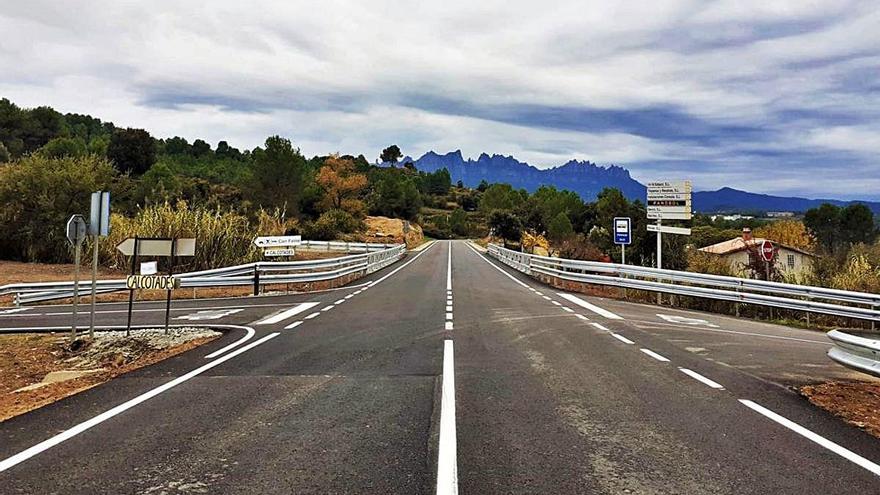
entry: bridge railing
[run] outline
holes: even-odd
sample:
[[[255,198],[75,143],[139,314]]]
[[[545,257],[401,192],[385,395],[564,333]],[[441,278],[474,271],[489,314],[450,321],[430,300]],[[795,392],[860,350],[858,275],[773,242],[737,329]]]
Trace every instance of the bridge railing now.
[[[362,253],[327,259],[296,261],[272,262],[261,261],[228,267],[176,274],[174,278],[179,280],[181,288],[227,287],[252,285],[256,294],[262,285],[331,281],[350,276],[370,274],[399,260],[407,252],[404,244],[326,243],[306,240],[313,247],[318,247],[323,250],[340,251],[350,249]],[[0,286],[0,295],[13,294],[15,305],[70,298],[74,297],[74,283],[70,281],[58,282],[20,283]],[[97,280],[95,293],[104,294],[127,289],[125,279]],[[80,281],[79,295],[91,295],[91,280]]]
[[[738,278],[734,277],[598,262],[574,260],[541,256],[514,251],[491,243],[488,247],[488,253],[503,263],[531,276],[540,277],[554,277],[558,279],[583,283],[618,287],[764,306],[872,321],[880,321],[880,295],[826,288]]]

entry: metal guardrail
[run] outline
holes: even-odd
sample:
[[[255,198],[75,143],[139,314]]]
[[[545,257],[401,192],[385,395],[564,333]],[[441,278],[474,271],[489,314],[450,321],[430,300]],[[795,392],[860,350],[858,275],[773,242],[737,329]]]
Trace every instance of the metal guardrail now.
[[[635,289],[773,307],[873,321],[880,321],[880,295],[809,286],[745,279],[734,277],[607,263],[573,260],[540,256],[510,250],[490,243],[488,253],[503,263],[529,275],[543,275],[571,281]],[[860,307],[845,304],[865,305]]]
[[[328,259],[280,262],[269,262],[261,261],[228,267],[176,274],[172,277],[179,280],[181,288],[198,288],[254,285],[256,294],[262,285],[273,284],[314,282],[331,280],[361,272],[368,274],[381,269],[399,260],[407,252],[404,244],[394,245],[357,243],[305,241],[315,248],[332,251],[352,249],[363,253]],[[13,294],[16,306],[30,303],[70,298],[74,296],[74,282],[62,282],[20,283],[0,286],[0,295]],[[97,294],[126,290],[125,279],[97,281]],[[91,281],[80,281],[79,295],[91,294]]]
[[[830,331],[827,336],[836,344],[828,352],[829,358],[849,368],[875,376],[880,377],[880,340],[846,333],[839,330]]]

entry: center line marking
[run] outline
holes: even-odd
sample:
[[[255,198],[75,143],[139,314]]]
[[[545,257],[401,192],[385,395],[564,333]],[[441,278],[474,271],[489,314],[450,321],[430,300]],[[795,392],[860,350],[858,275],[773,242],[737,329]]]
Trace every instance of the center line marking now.
[[[626,344],[630,344],[630,345],[634,344],[634,342],[619,334],[615,333],[610,333],[611,336],[622,342]]]
[[[641,352],[642,352],[658,361],[663,362],[669,362],[669,359],[649,349],[645,348],[640,348]]]
[[[590,320],[586,317],[580,314],[576,314],[575,316],[582,320],[588,321]]]
[[[683,368],[679,368],[680,371],[700,382],[712,388],[719,389],[723,389],[724,387],[718,383],[696,372],[689,369]]]
[[[559,301],[551,300],[551,303],[558,306],[561,306],[561,303],[557,302]]]
[[[452,242],[448,240],[448,257],[447,274],[447,278],[446,287],[448,294],[452,289],[452,269],[451,265],[452,261]]]
[[[567,312],[574,313],[574,310],[571,309],[567,307],[562,306],[564,307],[560,308]]]
[[[304,319],[311,319],[316,317],[320,315],[322,313],[318,312],[315,312],[305,317]]]
[[[321,309],[322,312],[330,310],[334,308],[335,306],[331,304]]]
[[[447,312],[451,312],[452,310],[452,306],[447,304],[446,309]]]
[[[594,322],[590,324],[598,329],[609,332],[611,332],[611,330],[598,323]]]
[[[302,324],[304,322],[301,320],[299,321],[297,321],[285,327],[285,329],[291,329],[296,327]]]
[[[340,299],[338,300],[337,300],[334,304],[338,305],[344,303],[345,301],[345,299]]]
[[[446,321],[445,324],[445,330],[453,330],[453,322],[451,321]]]
[[[453,313],[449,312],[447,312],[446,315],[446,320],[452,320],[453,318]]]
[[[738,399],[742,404],[787,428],[852,462],[869,471],[876,475],[880,476],[880,466],[861,456],[819,435],[768,409],[750,400]]]
[[[457,464],[457,446],[455,412],[454,355],[453,340],[446,339],[444,345],[442,375],[440,425],[438,447],[438,458],[436,494],[441,495],[457,495],[458,491]]]

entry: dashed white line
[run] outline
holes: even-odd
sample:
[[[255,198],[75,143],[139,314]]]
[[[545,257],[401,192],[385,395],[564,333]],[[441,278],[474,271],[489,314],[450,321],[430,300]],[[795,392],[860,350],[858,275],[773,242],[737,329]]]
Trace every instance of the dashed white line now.
[[[447,305],[445,308],[445,309],[447,312],[451,312],[452,311],[452,307],[451,305]]]
[[[592,304],[572,294],[564,293],[559,292],[558,295],[577,305],[602,316],[608,319],[619,320],[624,319],[616,314]]]
[[[611,336],[624,343],[630,345],[634,344],[634,342],[619,334],[615,333],[610,333]]]
[[[453,318],[453,313],[449,312],[447,312],[446,315],[446,320],[452,320]]]
[[[539,291],[535,291],[535,294],[543,297],[547,299],[549,299],[546,295],[545,297],[543,293]]]
[[[305,317],[304,319],[311,319],[316,317],[320,315],[322,313],[318,312],[314,312]]]
[[[649,349],[645,348],[641,348],[640,351],[651,357],[656,360],[662,362],[669,362],[669,359]]]
[[[445,324],[445,330],[453,330],[453,322],[451,321],[446,321]]]
[[[580,314],[576,314],[575,316],[582,320],[588,321],[590,320],[586,317]]]
[[[331,310],[336,306],[332,304],[321,309],[321,312],[325,312]]]
[[[723,389],[724,387],[720,384],[696,372],[689,369],[683,368],[679,368],[680,371],[700,382],[712,388],[717,389]]]
[[[441,395],[441,405],[438,450],[438,460],[436,494],[441,495],[456,495],[458,491],[457,466],[457,445],[455,415],[454,355],[453,340],[446,339],[444,343]]]
[[[574,313],[574,310],[571,309],[567,307],[562,306],[564,307],[560,308],[567,312]]]
[[[355,296],[353,295],[355,294],[349,294],[345,296],[344,299],[349,299]]]
[[[292,323],[289,325],[284,328],[286,329],[292,329],[302,324],[304,322],[300,320]]]
[[[308,302],[306,303],[302,303],[289,309],[282,311],[258,321],[255,325],[266,325],[275,324],[314,307],[321,303],[315,302]]]
[[[604,326],[596,322],[592,322],[591,325],[600,330],[611,332],[611,330]]]
[[[829,440],[778,414],[750,400],[738,399],[741,403],[753,410],[808,439],[869,471],[874,474],[880,476],[880,465],[873,462]]]
[[[559,301],[551,300],[551,303],[557,306],[561,306],[561,303],[557,302]]]
[[[334,304],[338,305],[344,303],[345,301],[344,297],[343,299],[336,300]]]
[[[543,299],[547,300],[549,301],[553,299],[548,296],[546,296],[542,295]]]
[[[124,412],[213,368],[278,336],[279,332],[275,332],[236,350],[130,400],[54,436],[0,462],[0,473],[39,454]]]

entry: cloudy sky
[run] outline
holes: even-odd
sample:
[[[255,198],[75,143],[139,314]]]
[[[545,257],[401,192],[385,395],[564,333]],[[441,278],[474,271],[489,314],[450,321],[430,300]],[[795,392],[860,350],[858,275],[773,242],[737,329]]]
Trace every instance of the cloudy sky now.
[[[289,137],[308,155],[341,152],[376,157],[383,146],[396,142],[410,156],[461,149],[466,157],[485,152],[513,155],[543,169],[574,158],[624,166],[639,180],[692,178],[698,190],[729,186],[760,192],[825,197],[880,199],[880,9],[875,1],[758,0],[622,2],[594,1],[493,1],[393,2],[377,1],[261,2],[100,1],[76,2],[0,0],[0,94],[23,106],[50,105],[63,112],[88,113],[120,125],[146,128],[157,137],[183,136],[251,148],[275,133]]]

